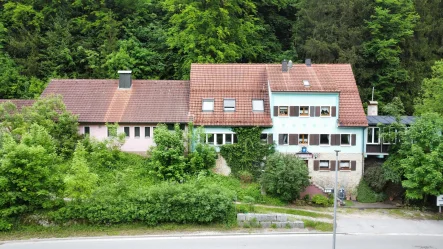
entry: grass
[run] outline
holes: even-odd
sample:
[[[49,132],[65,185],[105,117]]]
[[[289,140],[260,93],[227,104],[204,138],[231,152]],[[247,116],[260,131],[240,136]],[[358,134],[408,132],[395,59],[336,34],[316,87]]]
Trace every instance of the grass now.
[[[0,232],[0,241],[11,240],[20,240],[36,238],[53,238],[76,237],[107,236],[119,236],[142,235],[158,235],[173,231],[183,233],[190,233],[200,231],[229,231],[233,229],[223,224],[211,224],[207,225],[187,224],[163,224],[152,227],[141,223],[134,223],[130,224],[108,225],[82,225],[78,224],[66,226],[55,226],[45,227],[38,225],[24,225],[17,228],[12,231],[4,232]]]
[[[310,220],[302,219],[306,228],[310,228],[319,231],[328,232],[333,231],[333,227],[332,223],[323,222]]]
[[[283,213],[301,216],[305,216],[315,218],[331,218],[332,220],[333,216],[329,214],[328,214],[313,212],[305,210],[293,209],[276,207],[272,207],[254,206],[255,212],[262,213],[268,213],[272,212],[279,213]]]
[[[353,201],[349,200],[345,200],[344,203],[345,201],[345,206],[353,206],[354,205]]]

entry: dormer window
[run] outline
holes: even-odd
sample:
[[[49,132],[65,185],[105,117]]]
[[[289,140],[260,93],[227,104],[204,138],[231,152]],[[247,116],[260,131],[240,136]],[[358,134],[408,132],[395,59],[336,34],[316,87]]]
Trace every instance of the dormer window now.
[[[214,110],[214,99],[203,99],[202,102],[202,111],[205,112],[213,112]]]
[[[264,111],[264,101],[262,100],[252,100],[252,107],[253,111],[262,112]]]
[[[224,99],[224,111],[227,112],[234,112],[235,110],[235,99]]]

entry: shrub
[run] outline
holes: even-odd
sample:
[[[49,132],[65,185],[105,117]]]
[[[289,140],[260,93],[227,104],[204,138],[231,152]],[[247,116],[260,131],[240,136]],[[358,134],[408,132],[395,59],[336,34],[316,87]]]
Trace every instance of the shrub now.
[[[281,153],[277,153],[268,157],[266,164],[266,167],[261,179],[261,183],[266,192],[279,198],[284,201],[291,201],[299,197],[301,191],[303,191],[309,184],[309,179],[308,170],[304,162],[296,156]]]
[[[240,171],[238,174],[239,177],[241,182],[246,183],[251,183],[253,181],[253,177],[252,173],[251,173],[247,171]]]
[[[200,143],[195,146],[195,150],[189,154],[188,159],[188,173],[193,174],[194,174],[203,170],[207,170],[212,168],[215,166],[216,162],[217,154],[215,148],[206,144],[205,144]]]
[[[71,202],[53,214],[53,218],[57,221],[82,220],[92,224],[110,224],[134,222],[143,222],[149,225],[172,222],[175,223],[200,223],[223,222],[232,222],[235,218],[235,209],[232,200],[232,195],[229,190],[213,185],[203,185],[196,182],[183,184],[164,182],[160,184],[146,188],[135,188],[125,193],[119,193],[119,188],[104,188],[95,192],[93,196],[86,201],[80,202]]]
[[[382,193],[383,194],[378,194],[373,190],[372,190],[366,182],[366,181],[362,179],[359,184],[357,188],[357,199],[359,202],[368,203],[379,202],[384,200],[385,199],[385,195]]]
[[[385,189],[387,181],[384,177],[383,167],[379,166],[375,166],[367,168],[364,174],[364,179],[367,184],[376,192],[381,192]]]
[[[323,195],[321,194],[315,194],[312,198],[312,203],[314,203],[314,204],[326,207],[330,205],[329,203],[329,199]]]

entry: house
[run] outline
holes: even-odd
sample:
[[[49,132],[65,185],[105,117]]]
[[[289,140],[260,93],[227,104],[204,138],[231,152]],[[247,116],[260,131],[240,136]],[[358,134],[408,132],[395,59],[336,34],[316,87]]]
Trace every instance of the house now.
[[[4,103],[9,102],[13,103],[17,108],[19,110],[26,106],[31,106],[34,102],[34,100],[30,99],[0,99],[0,104]]]
[[[389,155],[389,151],[391,143],[383,140],[383,130],[381,130],[380,125],[390,125],[398,121],[396,119],[394,116],[378,116],[378,101],[370,101],[368,107],[368,117],[367,115],[368,126],[365,131],[365,157],[370,159],[374,157],[379,158],[383,158]],[[415,116],[401,116],[399,122],[407,127],[411,125],[415,122]]]
[[[62,95],[67,109],[78,115],[80,126],[79,134],[88,134],[99,139],[104,139],[110,135],[105,123],[119,122],[119,132],[125,132],[127,139],[121,150],[132,152],[145,153],[153,144],[153,130],[158,123],[172,124],[177,123],[184,125],[191,121],[198,126],[204,126],[207,134],[206,142],[218,148],[222,145],[236,142],[237,138],[231,128],[258,126],[263,128],[262,141],[276,144],[277,151],[296,155],[305,160],[313,182],[324,188],[333,186],[336,167],[340,171],[339,181],[343,187],[350,189],[356,187],[363,173],[365,149],[365,131],[368,125],[350,64],[313,64],[308,60],[303,64],[293,64],[285,61],[281,64],[191,64],[190,81],[164,80],[132,80],[130,71],[119,71],[119,79],[97,80],[57,79],[50,82],[42,95],[58,94]],[[335,150],[340,150],[338,162]]]
[[[119,71],[119,80],[67,79],[61,79],[51,80],[41,96],[47,96],[53,94],[61,94],[67,109],[78,116],[80,134],[87,134],[98,139],[105,139],[110,135],[105,123],[119,123],[119,133],[126,132],[126,140],[121,149],[125,151],[145,154],[149,147],[153,145],[153,130],[159,122],[172,125],[176,123],[184,125],[190,121],[189,110],[189,81],[161,80],[132,80],[131,71]]]
[[[264,128],[262,139],[270,143],[276,142],[276,151],[295,154],[304,159],[309,169],[312,181],[323,187],[333,187],[335,166],[340,168],[339,180],[347,188],[351,189],[358,185],[363,171],[364,132],[367,125],[367,120],[363,109],[354,77],[350,65],[329,64],[313,65],[308,61],[304,64],[291,65],[285,62],[278,64],[193,64],[191,68],[190,87],[190,111],[196,125],[203,125],[207,134],[207,143],[218,146],[235,142],[235,135],[230,128],[241,126],[259,126]],[[339,162],[336,161],[335,150],[340,150]]]

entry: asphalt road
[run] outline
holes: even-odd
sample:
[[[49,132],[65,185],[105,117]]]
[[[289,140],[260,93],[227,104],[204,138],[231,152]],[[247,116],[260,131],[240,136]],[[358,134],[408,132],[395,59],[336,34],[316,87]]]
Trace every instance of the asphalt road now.
[[[127,248],[136,249],[140,248],[181,249],[212,249],[225,248],[234,249],[238,248],[271,249],[286,249],[302,248],[317,249],[332,248],[332,234],[276,234],[274,235],[234,235],[212,236],[193,236],[171,237],[117,237],[74,239],[43,240],[0,243],[0,249],[75,249],[79,248],[84,249],[92,248],[97,249],[108,249]],[[381,249],[385,248],[390,249],[443,249],[443,235],[380,235],[360,234],[348,235],[338,234],[336,249]]]

